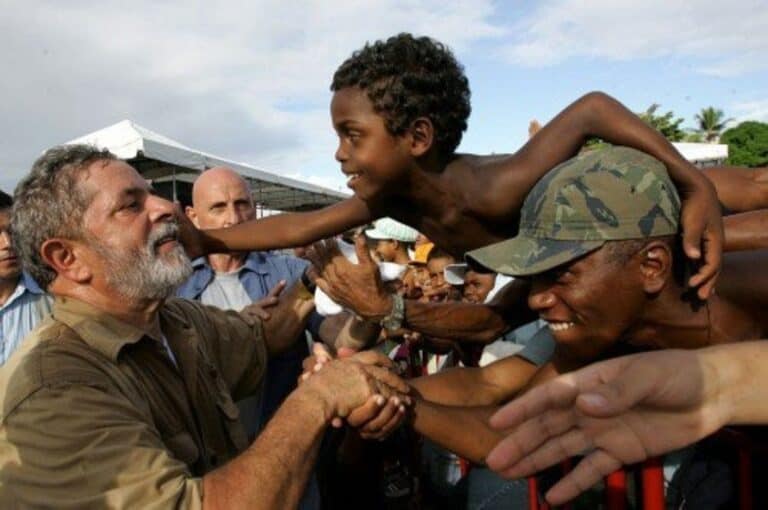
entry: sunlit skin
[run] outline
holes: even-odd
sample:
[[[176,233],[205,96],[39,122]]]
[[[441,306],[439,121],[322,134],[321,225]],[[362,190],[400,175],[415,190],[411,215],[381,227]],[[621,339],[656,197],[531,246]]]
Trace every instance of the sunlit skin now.
[[[98,239],[101,244],[120,251],[139,251],[146,245],[150,232],[162,223],[174,221],[174,207],[172,203],[155,194],[146,181],[129,165],[121,161],[96,161],[84,170],[80,185],[91,201],[83,216],[83,228],[88,239],[77,240],[58,238],[46,239],[41,248],[43,259],[59,273],[51,285],[51,292],[57,295],[71,297],[93,305],[100,309],[107,310],[123,321],[151,330],[158,327],[156,310],[161,304],[161,300],[127,299],[117,293],[106,280],[108,262],[92,245],[91,239]],[[157,246],[155,255],[162,257],[179,246],[177,239],[169,238]]]
[[[256,211],[248,185],[244,178],[231,169],[224,167],[216,167],[203,172],[194,183],[192,193],[193,205],[186,208],[186,213],[197,228],[205,230],[230,227],[256,217]],[[233,252],[221,254],[212,254],[207,257],[212,268],[218,272],[233,272],[243,265],[247,252]]]
[[[720,262],[722,227],[714,187],[700,172],[682,158],[666,140],[616,101],[602,93],[587,94],[569,106],[548,123],[515,154],[484,156],[461,154],[441,154],[435,144],[435,128],[429,117],[414,118],[403,133],[393,134],[387,131],[384,118],[375,111],[364,90],[351,86],[335,92],[331,104],[331,120],[339,139],[335,156],[355,193],[354,197],[320,210],[304,213],[293,213],[266,218],[222,231],[190,235],[188,242],[191,252],[208,251],[271,249],[303,245],[332,236],[381,217],[389,216],[422,232],[443,249],[459,258],[467,251],[512,237],[517,230],[519,210],[528,191],[548,171],[576,154],[590,136],[597,136],[610,142],[643,150],[663,162],[685,196],[684,207],[689,203],[698,204],[685,216],[686,254],[701,257],[701,236],[707,238],[706,262],[692,280],[694,287],[707,282],[700,295],[707,296]]]
[[[0,305],[4,304],[14,291],[18,283],[21,272],[21,265],[16,253],[11,246],[10,226],[11,212],[10,208],[5,209],[0,209]]]
[[[566,358],[573,362],[587,362],[598,359],[618,343],[640,348],[693,348],[728,342],[760,338],[768,332],[768,323],[760,309],[748,296],[758,302],[768,302],[768,282],[763,278],[751,279],[749,290],[736,275],[758,265],[768,254],[764,251],[727,255],[722,284],[706,306],[693,304],[689,296],[684,298],[685,289],[676,282],[671,273],[672,255],[667,244],[656,240],[635,255],[623,266],[610,259],[608,248],[602,248],[570,263],[530,278],[529,307],[548,323],[553,336],[558,344],[556,360]]]
[[[464,279],[463,300],[472,303],[483,303],[494,286],[496,277],[495,273],[482,273],[472,270],[468,270],[465,275]]]

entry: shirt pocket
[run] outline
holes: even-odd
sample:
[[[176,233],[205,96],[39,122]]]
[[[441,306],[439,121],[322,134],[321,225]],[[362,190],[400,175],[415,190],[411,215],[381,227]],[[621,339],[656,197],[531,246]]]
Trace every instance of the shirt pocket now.
[[[225,381],[217,375],[216,380],[216,405],[219,411],[222,416],[224,425],[229,438],[238,451],[244,450],[248,445],[247,435],[244,427],[240,419],[240,411],[232,398]]]

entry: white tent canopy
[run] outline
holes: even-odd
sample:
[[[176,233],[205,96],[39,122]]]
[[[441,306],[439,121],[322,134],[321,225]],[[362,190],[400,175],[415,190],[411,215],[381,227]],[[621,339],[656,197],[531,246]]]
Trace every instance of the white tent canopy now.
[[[155,183],[171,183],[173,198],[178,198],[180,184],[188,191],[189,186],[200,173],[206,169],[218,166],[227,166],[244,176],[251,186],[254,198],[260,209],[288,211],[309,210],[332,204],[349,197],[347,194],[264,171],[248,165],[231,161],[190,148],[178,142],[136,124],[128,119],[71,141],[66,144],[85,143],[108,149],[120,158],[130,162],[145,178],[150,179]]]
[[[689,161],[700,166],[709,166],[722,164],[728,157],[728,144],[696,143],[676,142],[671,144]]]

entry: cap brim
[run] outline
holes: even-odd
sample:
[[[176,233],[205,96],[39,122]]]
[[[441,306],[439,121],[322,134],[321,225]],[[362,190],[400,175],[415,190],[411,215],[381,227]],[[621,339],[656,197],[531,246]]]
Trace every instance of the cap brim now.
[[[372,229],[365,230],[365,235],[369,238],[378,240],[389,239],[391,238],[380,231],[379,231],[374,228]]]
[[[464,256],[469,263],[477,264],[498,273],[513,276],[525,276],[541,273],[573,260],[599,248],[605,244],[605,240],[588,241],[554,240],[526,237],[522,235],[469,252]]]
[[[450,284],[456,286],[464,285],[464,278],[468,267],[466,263],[457,263],[455,264],[450,264],[446,266],[443,271],[445,281]]]

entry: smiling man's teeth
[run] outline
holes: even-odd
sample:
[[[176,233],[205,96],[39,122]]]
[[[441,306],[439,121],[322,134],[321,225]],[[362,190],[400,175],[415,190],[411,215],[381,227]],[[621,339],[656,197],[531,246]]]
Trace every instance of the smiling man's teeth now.
[[[548,322],[548,325],[552,330],[557,331],[563,331],[568,329],[574,326],[574,322]]]
[[[359,174],[349,174],[348,176],[347,183],[349,183],[353,181],[359,177],[361,175]]]

